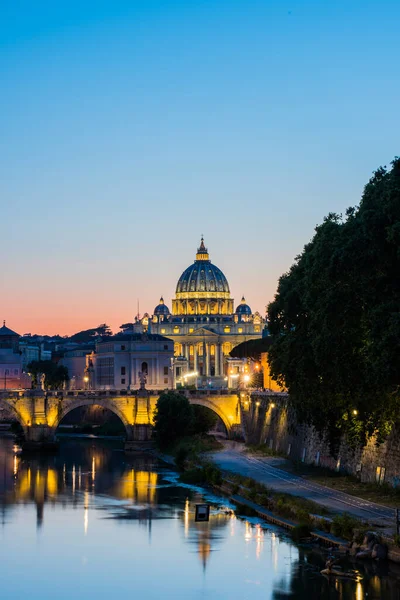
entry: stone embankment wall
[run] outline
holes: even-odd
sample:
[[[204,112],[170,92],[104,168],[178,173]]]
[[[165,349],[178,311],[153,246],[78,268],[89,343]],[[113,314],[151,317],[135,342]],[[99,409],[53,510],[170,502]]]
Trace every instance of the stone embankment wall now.
[[[364,448],[353,449],[342,439],[336,455],[331,454],[327,439],[321,436],[313,427],[297,424],[293,410],[288,405],[287,397],[281,396],[265,398],[255,395],[242,399],[242,420],[246,441],[251,444],[267,444],[269,448],[294,460],[299,460],[308,464],[313,464],[347,472],[357,476],[364,482],[388,483],[396,488],[400,483],[400,436],[399,432],[394,431],[385,443],[377,446],[374,438],[370,439]]]

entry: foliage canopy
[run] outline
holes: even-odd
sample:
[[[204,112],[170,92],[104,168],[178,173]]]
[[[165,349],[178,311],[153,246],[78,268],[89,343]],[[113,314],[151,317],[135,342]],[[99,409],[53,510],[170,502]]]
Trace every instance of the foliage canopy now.
[[[170,391],[162,394],[158,400],[154,420],[154,428],[156,440],[160,447],[166,447],[185,436],[207,433],[216,423],[217,417],[207,409],[201,406],[192,406],[185,395],[177,392]]]
[[[29,371],[32,375],[35,383],[38,383],[38,376],[43,373],[45,377],[44,383],[45,389],[58,389],[62,387],[64,383],[69,379],[68,371],[67,367],[55,363],[49,360],[40,360],[38,361],[33,361],[27,365]]]
[[[332,441],[344,432],[356,443],[362,443],[367,435],[376,433],[379,441],[386,437],[397,420],[400,404],[400,158],[393,161],[391,169],[379,168],[366,186],[359,207],[347,209],[345,217],[330,213],[317,228],[313,239],[306,246],[289,271],[280,278],[276,297],[268,306],[269,330],[273,337],[273,343],[269,351],[269,361],[273,377],[288,388],[290,399],[300,421],[312,424],[321,432],[328,428]]]

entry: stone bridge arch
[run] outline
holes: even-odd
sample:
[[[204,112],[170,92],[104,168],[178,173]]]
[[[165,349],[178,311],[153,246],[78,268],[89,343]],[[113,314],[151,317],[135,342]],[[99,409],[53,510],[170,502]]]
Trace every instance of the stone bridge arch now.
[[[126,415],[120,410],[115,401],[111,398],[106,398],[98,397],[94,398],[82,397],[75,397],[69,401],[64,399],[60,406],[54,421],[51,427],[54,435],[58,426],[64,417],[75,409],[87,406],[99,406],[108,410],[119,417],[124,426],[126,433],[126,440],[129,441],[132,439],[132,423],[130,423]]]
[[[227,416],[220,407],[219,407],[213,402],[205,398],[190,398],[190,403],[193,405],[203,406],[209,409],[215,413],[222,421],[225,427],[227,433],[228,439],[231,433],[232,425]]]
[[[0,408],[3,408],[9,411],[12,415],[19,423],[22,427],[25,435],[28,427],[31,423],[31,414],[28,406],[24,406],[26,405],[18,399],[0,397]]]

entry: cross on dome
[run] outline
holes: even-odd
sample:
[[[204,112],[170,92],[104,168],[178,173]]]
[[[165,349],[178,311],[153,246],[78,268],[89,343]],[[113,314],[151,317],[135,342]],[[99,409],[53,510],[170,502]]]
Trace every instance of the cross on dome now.
[[[198,248],[196,256],[196,260],[209,260],[209,258],[208,249],[205,247],[203,234],[201,237],[201,242],[199,247]]]

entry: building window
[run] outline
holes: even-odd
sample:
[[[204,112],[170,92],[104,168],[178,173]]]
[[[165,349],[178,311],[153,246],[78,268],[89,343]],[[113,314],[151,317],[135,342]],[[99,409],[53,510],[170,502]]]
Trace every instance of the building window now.
[[[18,376],[18,369],[14,369],[14,375],[17,376]]]
[[[121,380],[121,384],[125,384],[125,378],[124,378],[122,379]]]
[[[231,330],[230,327],[226,326],[225,328],[224,326],[224,333],[230,333]]]
[[[121,375],[125,375],[126,373],[126,368],[127,367],[123,366],[121,368]]]
[[[121,351],[124,351],[125,349],[125,345],[121,345]]]
[[[164,384],[168,384],[168,378],[164,378]]]
[[[168,345],[164,345],[164,350],[168,350]]]
[[[260,325],[255,325],[254,327],[254,331],[258,333],[259,331],[260,333],[261,329]]]
[[[243,332],[243,328],[241,327],[238,328],[238,333],[242,333]]]
[[[9,369],[5,369],[5,375],[9,375]]]
[[[114,358],[103,357],[105,358],[98,358],[96,362],[96,372],[97,384],[101,386],[104,385],[114,385]]]
[[[175,326],[174,329],[174,334],[179,334],[180,330],[179,331],[179,327]]]
[[[165,328],[161,328],[160,332],[161,330],[161,334],[165,334],[166,333],[166,329]]]
[[[142,373],[147,374],[148,374],[148,366],[147,362],[142,362],[141,369]]]
[[[164,366],[164,375],[168,375],[168,366]]]
[[[195,328],[189,328],[189,333],[193,333],[194,329]]]

